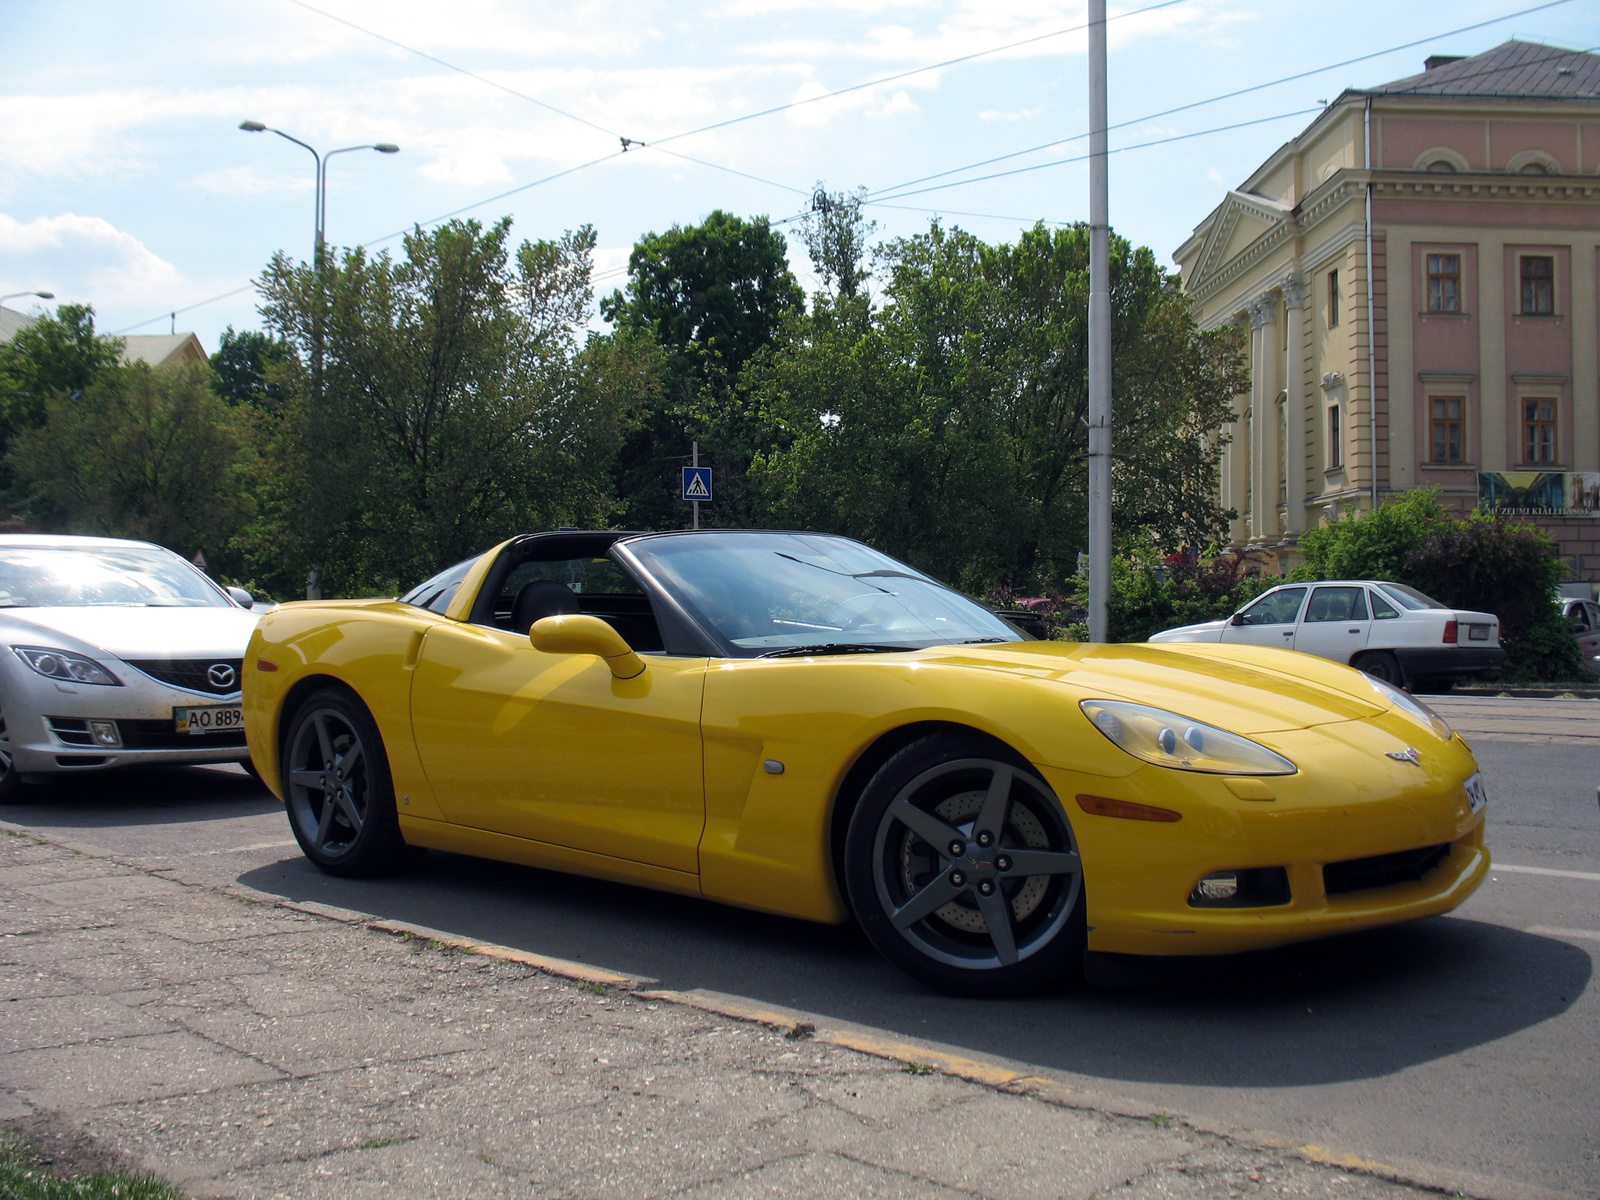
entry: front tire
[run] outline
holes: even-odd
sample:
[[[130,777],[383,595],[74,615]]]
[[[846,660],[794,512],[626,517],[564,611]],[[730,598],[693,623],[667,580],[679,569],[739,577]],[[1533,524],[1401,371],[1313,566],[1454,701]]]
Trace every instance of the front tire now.
[[[0,804],[12,804],[22,802],[22,790],[26,787],[13,761],[12,745],[4,711],[0,708]]]
[[[1086,939],[1081,863],[1072,830],[1060,803],[1044,780],[997,745],[933,734],[912,743],[890,758],[870,780],[849,822],[844,855],[844,881],[857,921],[879,952],[914,977],[939,990],[969,996],[1016,996],[1062,983],[1080,972]]]
[[[296,711],[285,742],[281,772],[292,830],[306,857],[327,873],[347,878],[392,872],[414,861],[422,852],[405,844],[399,827],[390,772],[382,739],[375,722],[360,701],[342,690],[326,689],[314,693]]]

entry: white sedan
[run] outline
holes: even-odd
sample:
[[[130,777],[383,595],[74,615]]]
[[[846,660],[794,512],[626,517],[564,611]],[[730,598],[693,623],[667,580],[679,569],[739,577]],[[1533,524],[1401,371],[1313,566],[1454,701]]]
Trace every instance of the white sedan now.
[[[240,709],[240,678],[244,651],[258,619],[247,591],[222,588],[185,560],[155,544],[102,538],[0,534],[0,801],[16,801],[23,782],[133,764],[249,762]]]
[[[1389,582],[1360,580],[1285,584],[1268,591],[1228,618],[1167,630],[1149,637],[1149,642],[1218,642],[1283,647],[1348,664],[1396,687],[1437,686],[1464,677],[1498,674],[1503,660],[1498,619],[1494,614],[1452,609],[1408,586]]]

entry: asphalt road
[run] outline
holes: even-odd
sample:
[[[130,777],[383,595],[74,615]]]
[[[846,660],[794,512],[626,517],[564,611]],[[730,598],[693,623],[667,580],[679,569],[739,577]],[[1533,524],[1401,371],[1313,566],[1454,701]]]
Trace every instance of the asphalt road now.
[[[879,961],[854,929],[819,926],[541,871],[434,853],[402,879],[345,882],[318,874],[294,848],[281,806],[236,768],[174,770],[48,788],[0,812],[4,819],[114,849],[154,865],[176,862],[294,899],[317,900],[658,978],[667,986],[735,993],[1035,1063],[1086,1088],[1398,1163],[1437,1163],[1537,1192],[1600,1196],[1600,989],[1592,984],[1600,943],[1600,702],[1430,698],[1474,743],[1490,789],[1490,841],[1497,865],[1490,881],[1457,913],[1407,926],[1231,959],[1099,960],[1086,989],[1022,1001],[980,1003],[930,994]]]

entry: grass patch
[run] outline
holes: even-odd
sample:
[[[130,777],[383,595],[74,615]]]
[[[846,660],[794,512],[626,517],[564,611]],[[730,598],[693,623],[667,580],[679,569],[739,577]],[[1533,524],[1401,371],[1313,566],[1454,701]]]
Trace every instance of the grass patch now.
[[[907,1062],[902,1067],[902,1071],[908,1074],[919,1076],[925,1076],[935,1073],[935,1067],[930,1065],[918,1062]]]
[[[1150,1119],[1153,1126],[1159,1129],[1169,1128],[1172,1123],[1172,1118],[1164,1109],[1152,1115]]]
[[[812,1023],[801,1022],[796,1024],[785,1032],[784,1036],[787,1040],[798,1041],[809,1039],[815,1033],[815,1027]]]
[[[593,981],[584,981],[579,984],[581,988],[597,995],[607,995],[609,991],[606,984]]]
[[[387,1147],[396,1144],[395,1139],[387,1137],[379,1137],[366,1140],[360,1144],[359,1149],[364,1150],[373,1150]]]
[[[158,1177],[117,1171],[99,1171],[66,1179],[49,1171],[31,1144],[11,1134],[0,1134],[0,1196],[8,1200],[183,1200],[182,1194]]]

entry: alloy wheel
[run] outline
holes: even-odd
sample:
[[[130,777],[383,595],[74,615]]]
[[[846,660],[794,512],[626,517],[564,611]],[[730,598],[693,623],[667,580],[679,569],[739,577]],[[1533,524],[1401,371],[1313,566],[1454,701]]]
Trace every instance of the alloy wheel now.
[[[319,707],[299,718],[288,758],[287,786],[291,814],[306,842],[320,854],[334,860],[351,852],[369,819],[372,796],[365,749],[360,735],[343,713],[332,707]]]
[[[1042,780],[1009,763],[989,758],[962,758],[939,764],[919,774],[900,790],[882,813],[873,848],[873,879],[880,904],[892,927],[920,954],[949,966],[978,971],[1011,966],[1038,953],[1058,938],[1075,910],[1082,884],[1081,864],[1074,839],[1058,803]]]

